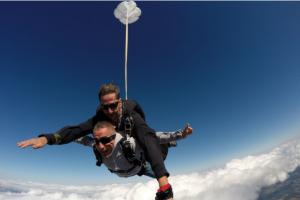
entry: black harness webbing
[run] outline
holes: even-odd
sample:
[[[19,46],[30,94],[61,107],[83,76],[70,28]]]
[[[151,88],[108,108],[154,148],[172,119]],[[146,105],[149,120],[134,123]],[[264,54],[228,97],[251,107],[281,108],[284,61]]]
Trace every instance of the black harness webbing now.
[[[133,117],[129,114],[125,112],[125,104],[126,103],[122,102],[122,108],[124,124],[125,135],[122,136],[124,136],[119,142],[120,146],[121,144],[122,151],[125,157],[129,163],[134,164],[132,165],[134,166],[127,170],[120,170],[114,171],[110,169],[108,170],[114,173],[128,173],[132,170],[137,166],[143,166],[145,163],[145,159],[143,155],[143,153],[142,152],[139,159],[138,159],[134,149],[132,147],[130,141],[130,137],[132,137],[132,131],[134,127],[134,122]],[[100,153],[94,145],[93,147],[93,151],[97,160],[96,165],[100,167],[103,161]],[[119,123],[118,128],[119,129],[120,129],[121,123]]]
[[[121,145],[122,151],[125,157],[129,163],[133,164],[134,165],[130,168],[126,170],[116,170],[116,171],[109,169],[107,169],[113,173],[128,173],[132,170],[137,166],[143,166],[145,162],[145,160],[142,152],[139,158],[138,158],[134,151],[134,150],[131,146],[130,141],[125,139],[126,138],[122,138],[119,142],[119,145]],[[96,165],[100,167],[103,161],[102,158],[102,156],[95,146],[93,146],[93,151],[97,160],[96,163]]]

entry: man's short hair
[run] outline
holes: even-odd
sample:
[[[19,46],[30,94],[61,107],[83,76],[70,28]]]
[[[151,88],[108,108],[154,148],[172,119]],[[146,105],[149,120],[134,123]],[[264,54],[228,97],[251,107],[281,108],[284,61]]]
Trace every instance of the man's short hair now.
[[[115,126],[113,126],[110,122],[106,121],[100,121],[99,123],[98,121],[94,127],[93,132],[97,131],[99,129],[104,128],[108,128],[112,130],[113,131],[115,131]]]
[[[108,94],[114,93],[116,94],[116,98],[119,99],[120,97],[120,90],[118,86],[112,83],[107,83],[109,84],[105,84],[101,85],[98,95],[99,100],[101,101],[101,97]]]

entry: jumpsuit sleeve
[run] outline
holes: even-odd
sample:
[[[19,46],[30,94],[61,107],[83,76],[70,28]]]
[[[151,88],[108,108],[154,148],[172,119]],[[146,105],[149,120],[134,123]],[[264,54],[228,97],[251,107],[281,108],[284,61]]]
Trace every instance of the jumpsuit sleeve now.
[[[58,132],[47,134],[42,134],[38,136],[41,137],[43,136],[47,138],[48,142],[49,145],[58,144],[66,144],[71,142],[79,138],[89,134],[92,133],[93,127],[95,123],[95,116],[86,121],[81,123],[77,125],[71,126],[66,126],[57,131]]]
[[[182,139],[182,131],[180,130],[176,130],[178,131],[168,132],[164,132],[166,131],[162,132],[162,131],[156,132],[156,135],[158,139],[160,144],[166,144],[171,142],[175,142],[180,139]]]

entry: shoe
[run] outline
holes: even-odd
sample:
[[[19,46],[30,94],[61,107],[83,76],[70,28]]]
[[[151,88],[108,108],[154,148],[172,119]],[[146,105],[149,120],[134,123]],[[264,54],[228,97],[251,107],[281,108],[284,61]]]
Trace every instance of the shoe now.
[[[155,200],[173,200],[173,193],[171,185],[167,190],[158,192],[156,194]]]

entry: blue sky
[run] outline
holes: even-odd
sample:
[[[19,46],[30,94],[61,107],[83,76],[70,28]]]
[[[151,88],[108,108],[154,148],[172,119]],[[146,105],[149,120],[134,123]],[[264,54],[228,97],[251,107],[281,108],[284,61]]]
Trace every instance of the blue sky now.
[[[193,136],[179,143],[178,147],[171,149],[166,163],[171,175],[214,167],[234,158],[265,151],[285,140],[299,135],[300,101],[300,38],[300,4],[296,2],[137,2],[142,11],[141,20],[129,26],[129,98],[135,99],[143,106],[149,125],[157,130],[175,130],[181,128],[185,122],[190,122],[194,129]],[[99,169],[94,165],[95,161],[90,149],[74,144],[59,146],[49,146],[38,151],[29,149],[21,150],[16,147],[16,142],[43,133],[55,131],[65,125],[76,124],[93,115],[98,104],[97,95],[100,84],[112,81],[120,85],[123,91],[124,33],[124,26],[114,18],[113,11],[119,2],[0,2],[0,89],[1,93],[0,104],[1,137],[0,144],[0,177],[58,183],[107,183],[135,181],[135,178],[121,179],[111,174],[103,167]]]

